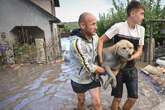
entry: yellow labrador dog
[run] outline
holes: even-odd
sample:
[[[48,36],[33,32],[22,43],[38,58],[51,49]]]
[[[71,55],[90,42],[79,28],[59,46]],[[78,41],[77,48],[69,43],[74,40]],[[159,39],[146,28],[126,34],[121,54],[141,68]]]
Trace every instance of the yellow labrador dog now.
[[[103,63],[102,65],[105,69],[107,73],[108,74],[102,75],[100,76],[101,82],[102,85],[105,90],[108,86],[110,84],[113,86],[111,87],[116,87],[117,83],[116,81],[116,77],[115,77],[121,68],[122,69],[127,63],[127,62],[131,57],[134,52],[134,46],[130,41],[126,40],[121,40],[112,46],[108,48],[105,48],[103,51]]]

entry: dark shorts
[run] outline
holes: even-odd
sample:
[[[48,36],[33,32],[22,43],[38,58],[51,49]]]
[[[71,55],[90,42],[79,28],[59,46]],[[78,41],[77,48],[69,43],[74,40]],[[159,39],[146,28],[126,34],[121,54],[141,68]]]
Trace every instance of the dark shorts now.
[[[99,81],[100,80],[95,80],[88,84],[79,84],[71,80],[71,82],[72,88],[75,93],[84,93],[89,90],[97,87],[100,87],[101,85]]]
[[[123,93],[123,85],[125,82],[127,90],[128,98],[138,98],[138,72],[136,68],[137,67],[133,67],[131,68],[125,68],[119,72],[117,76],[116,75],[117,81],[117,85],[116,87],[112,89],[112,91],[111,95],[118,98],[121,98]]]

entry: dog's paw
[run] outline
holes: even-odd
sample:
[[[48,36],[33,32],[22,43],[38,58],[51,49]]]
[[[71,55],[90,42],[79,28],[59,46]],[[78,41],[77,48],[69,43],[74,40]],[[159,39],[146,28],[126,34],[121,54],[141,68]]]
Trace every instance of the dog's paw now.
[[[108,73],[109,77],[110,81],[109,81],[112,87],[114,88],[118,85],[117,84],[116,76],[111,72]]]
[[[101,77],[99,79],[101,84],[103,88],[103,89],[107,89],[110,84],[114,89],[117,85],[117,81],[115,76],[107,73],[103,75],[98,76]]]

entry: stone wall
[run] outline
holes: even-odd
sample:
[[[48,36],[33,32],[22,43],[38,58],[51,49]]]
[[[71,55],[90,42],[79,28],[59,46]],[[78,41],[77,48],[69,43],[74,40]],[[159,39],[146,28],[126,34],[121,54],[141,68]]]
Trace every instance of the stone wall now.
[[[14,58],[13,47],[10,42],[8,38],[7,39],[7,34],[3,32],[1,33],[0,34],[0,63],[3,64],[11,64],[15,63]]]

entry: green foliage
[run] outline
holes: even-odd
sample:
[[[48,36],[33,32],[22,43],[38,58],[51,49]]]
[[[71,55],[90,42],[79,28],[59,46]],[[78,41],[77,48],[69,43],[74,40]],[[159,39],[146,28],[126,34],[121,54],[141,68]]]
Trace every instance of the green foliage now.
[[[165,21],[164,23],[162,22],[153,22],[149,21],[152,20],[165,19],[165,6],[161,6],[161,4],[160,6],[161,0],[141,0],[141,3],[143,3],[145,7],[145,21],[141,24],[145,27],[146,31],[145,33],[146,37],[149,37],[150,35],[151,30],[152,27],[153,37],[157,40],[155,41],[159,41],[160,37],[162,36],[160,32],[161,30],[165,28]],[[151,26],[151,28],[149,27]]]
[[[140,0],[140,2],[144,5],[145,9],[145,20],[142,24],[145,28],[146,29],[145,34],[146,37],[150,36],[150,25],[152,26],[153,30],[153,35],[158,41],[161,36],[160,30],[165,28],[165,23],[159,22],[154,22],[156,23],[150,22],[149,22],[150,20],[161,19],[165,19],[165,6],[162,6],[161,4],[161,0]],[[125,21],[127,17],[126,14],[126,8],[128,1],[125,4],[119,0],[112,0],[113,2],[113,8],[106,14],[104,13],[100,14],[98,24],[98,35],[100,36],[105,33],[105,31],[115,23],[118,22]]]
[[[16,43],[14,46],[14,51],[15,59],[16,63],[19,63],[24,62],[22,61],[31,57],[33,58],[37,56],[36,49],[36,47],[34,43],[33,43],[30,45],[26,43],[22,44],[23,43]]]
[[[99,15],[99,21],[97,22],[98,28],[98,32],[97,32],[99,36],[100,36],[105,33],[105,31],[109,28],[114,24],[118,22],[125,21],[126,17],[126,15],[125,8],[127,4],[125,4],[121,2],[118,0],[118,4],[116,1],[117,0],[112,0],[113,6],[114,7],[110,9],[108,13],[108,14],[103,13]]]
[[[67,22],[69,23],[64,23],[64,32],[70,32],[74,29],[79,28],[79,27],[77,22]]]
[[[65,25],[64,26],[64,32],[70,32],[70,30],[71,30],[69,26]]]

